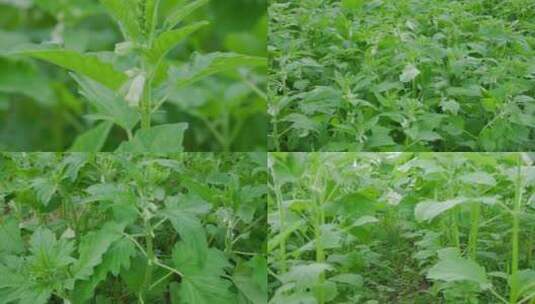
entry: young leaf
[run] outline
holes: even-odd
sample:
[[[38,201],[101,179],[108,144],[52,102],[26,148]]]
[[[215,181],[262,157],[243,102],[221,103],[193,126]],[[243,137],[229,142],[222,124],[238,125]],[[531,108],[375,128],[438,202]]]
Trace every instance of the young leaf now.
[[[81,88],[82,93],[90,103],[94,105],[98,113],[91,115],[94,119],[99,119],[113,122],[129,132],[139,121],[139,115],[135,109],[128,106],[127,102],[115,92],[86,77],[70,74],[77,81]]]
[[[137,12],[138,0],[100,0],[100,1],[119,24],[124,36],[128,40],[139,41],[142,36],[142,33]]]
[[[15,48],[7,52],[7,55],[24,55],[50,62],[59,66],[90,78],[113,90],[119,89],[123,83],[127,80],[127,76],[123,73],[115,69],[111,64],[103,62],[100,59],[93,55],[79,53],[73,50],[62,49],[58,48],[53,48],[40,45],[23,45]]]
[[[123,142],[117,152],[180,152],[184,150],[182,145],[184,134],[188,127],[186,123],[179,123],[177,124],[172,124],[156,126],[149,129],[142,129],[138,130],[133,139],[127,142]]]
[[[164,28],[169,29],[173,28],[185,18],[196,10],[209,2],[209,0],[196,0],[183,6],[181,5],[177,6],[167,19],[165,20],[164,24]]]
[[[180,42],[188,36],[203,27],[209,24],[208,22],[202,21],[181,28],[170,31],[164,32],[158,36],[154,42],[153,47],[148,51],[147,56],[152,63],[157,63],[170,51]]]
[[[110,122],[102,122],[93,128],[78,136],[73,144],[69,149],[70,152],[99,152],[103,147],[109,134],[113,124]]]

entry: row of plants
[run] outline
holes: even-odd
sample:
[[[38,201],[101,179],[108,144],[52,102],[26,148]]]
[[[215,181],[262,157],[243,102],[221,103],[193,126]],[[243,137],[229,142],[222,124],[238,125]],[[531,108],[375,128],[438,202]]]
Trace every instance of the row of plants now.
[[[91,303],[105,304],[130,303],[182,303],[186,304],[239,303],[263,303],[267,297],[265,243],[267,175],[265,154],[247,153],[234,154],[190,153],[164,154],[76,153],[0,153],[0,304]]]
[[[268,48],[270,56],[269,95],[268,113],[271,120],[269,151],[532,151],[535,143],[535,2],[531,0],[418,1],[410,0],[302,0],[274,0],[269,7],[270,27]]]
[[[268,224],[269,303],[321,304],[328,303],[404,303],[408,304],[447,303],[535,304],[535,155],[530,153],[271,153],[268,162],[269,169]]]

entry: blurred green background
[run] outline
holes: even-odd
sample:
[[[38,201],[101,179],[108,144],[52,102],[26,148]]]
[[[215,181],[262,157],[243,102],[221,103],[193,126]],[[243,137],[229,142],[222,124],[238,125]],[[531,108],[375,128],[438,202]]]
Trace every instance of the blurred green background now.
[[[0,151],[64,151],[72,144],[77,135],[94,126],[95,122],[83,117],[87,112],[87,103],[82,99],[72,78],[68,76],[68,72],[51,64],[22,57],[9,58],[0,56]],[[154,120],[155,124],[170,122],[189,122],[189,128],[185,135],[184,147],[185,151],[265,151],[267,130],[266,103],[263,94],[266,78],[266,70],[240,70],[209,78],[186,88],[175,91]],[[27,42],[38,43],[50,41],[63,41],[66,48],[82,51],[113,51],[116,43],[123,42],[119,29],[96,0],[0,0],[0,49]],[[212,0],[210,4],[198,11],[186,21],[208,20],[210,25],[192,36],[173,51],[170,57],[178,62],[188,61],[194,53],[205,53],[219,51],[261,56],[266,56],[267,25],[266,0]],[[121,130],[113,130],[104,150],[109,151],[125,138]],[[162,20],[178,2],[189,2],[189,0],[161,0],[160,16]],[[230,144],[225,147],[214,135],[213,128],[225,134]]]

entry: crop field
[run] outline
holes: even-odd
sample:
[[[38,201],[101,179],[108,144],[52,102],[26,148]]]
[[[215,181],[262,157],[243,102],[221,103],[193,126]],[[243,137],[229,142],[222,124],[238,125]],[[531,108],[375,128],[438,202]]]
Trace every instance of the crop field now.
[[[267,295],[265,246],[267,175],[265,154],[251,153],[219,154],[197,153],[156,154],[64,153],[0,153],[0,304],[120,304],[124,303],[231,304],[265,303]]]
[[[268,110],[271,121],[269,149],[274,151],[532,151],[535,147],[535,1],[531,0],[305,0],[273,0],[269,6],[270,25],[269,40],[270,72],[268,88],[269,103]]]
[[[265,88],[267,68],[266,49],[267,33],[266,0],[236,0],[220,1],[198,0],[0,0],[0,151],[56,151],[89,152],[118,150],[131,152],[224,151],[266,151],[266,138],[256,134],[266,134],[268,129]],[[170,139],[156,143],[154,138]]]
[[[270,153],[268,163],[270,171],[268,205],[268,287],[271,304],[301,304],[348,303],[381,304],[385,303],[414,304],[446,303],[450,304],[529,304],[535,302],[535,155],[531,153],[404,153]]]

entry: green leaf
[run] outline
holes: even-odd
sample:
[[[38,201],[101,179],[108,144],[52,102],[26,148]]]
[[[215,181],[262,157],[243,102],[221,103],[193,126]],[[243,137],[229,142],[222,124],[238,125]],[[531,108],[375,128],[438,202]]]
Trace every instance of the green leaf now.
[[[138,130],[133,139],[127,142],[123,142],[118,149],[118,152],[157,152],[161,153],[182,152],[184,147],[182,145],[184,134],[188,127],[187,123],[179,123],[177,124],[171,124],[156,126],[149,129],[142,129]]]
[[[165,203],[166,207],[162,213],[165,216],[170,220],[174,228],[180,236],[186,247],[195,251],[195,261],[203,261],[206,257],[208,250],[208,245],[205,231],[198,216],[206,214],[211,210],[211,205],[200,198],[190,194],[185,195],[181,193],[181,195],[168,198]]]
[[[404,69],[401,75],[400,76],[400,81],[403,82],[409,82],[415,79],[420,73],[420,72],[416,67],[416,66],[412,64],[408,64]]]
[[[183,69],[177,69],[171,70],[172,80],[171,86],[176,89],[182,87],[187,86],[208,76],[230,70],[234,70],[241,67],[267,67],[267,59],[262,57],[243,55],[232,53],[224,53],[216,52],[204,55],[197,54],[193,56],[191,63]]]
[[[196,31],[210,23],[203,21],[201,21],[175,30],[169,31],[164,32],[158,36],[155,40],[152,48],[148,51],[147,56],[153,63],[157,63],[159,61],[180,42],[185,38]]]
[[[491,284],[487,277],[485,269],[474,261],[455,256],[449,255],[444,257],[428,271],[427,278],[434,280],[439,280],[448,282],[471,281],[479,284],[482,289],[487,289],[491,287]]]
[[[178,5],[164,22],[164,26],[167,30],[173,28],[185,18],[191,14],[196,10],[201,7],[207,4],[210,0],[196,0],[184,5]]]
[[[56,192],[58,188],[58,184],[53,180],[49,177],[39,177],[34,179],[31,185],[34,190],[36,191],[36,195],[39,202],[45,206],[47,206],[53,196]]]
[[[88,280],[76,282],[75,287],[71,295],[71,302],[75,304],[80,304],[85,303],[91,299],[98,284],[105,280],[108,274],[111,273],[116,276],[120,273],[121,269],[128,270],[130,267],[132,257],[136,254],[136,250],[132,242],[126,238],[122,238],[111,245],[110,249],[105,253],[102,259],[102,263],[96,267],[93,275]]]
[[[51,105],[53,102],[54,93],[49,84],[49,80],[32,64],[25,62],[14,62],[7,60],[0,59],[0,92],[13,93],[22,94],[34,99],[44,105]]]
[[[29,243],[30,247],[29,250],[32,255],[29,259],[31,265],[37,269],[46,270],[51,272],[56,271],[77,261],[71,256],[74,250],[73,243],[64,239],[57,240],[53,232],[45,228],[40,228],[33,233]]]
[[[517,272],[516,275],[517,284],[518,288],[518,292],[517,296],[520,298],[524,295],[529,296],[535,289],[535,270],[529,269],[525,269]],[[511,286],[513,281],[515,280],[514,276],[510,276],[508,284]]]
[[[256,256],[239,267],[235,272],[233,276],[233,281],[241,293],[253,303],[267,303],[268,298],[267,279],[268,275],[267,270],[267,263],[265,258],[261,256]]]
[[[349,273],[343,273],[345,274],[340,274],[329,278],[329,280],[338,283],[342,283],[347,284],[353,287],[359,287],[363,285],[363,279],[361,275]]]
[[[141,27],[138,20],[139,20],[137,12],[138,0],[99,0],[107,10],[108,12],[119,24],[123,34],[126,40],[139,41],[142,35]]]
[[[180,298],[174,299],[173,303],[194,304],[211,304],[215,303],[230,304],[236,303],[236,295],[229,290],[233,283],[221,277],[225,274],[224,269],[231,266],[222,252],[213,248],[209,249],[207,253],[205,262],[201,263],[197,262],[196,249],[184,242],[177,243],[173,251],[173,261],[177,269],[184,274],[182,281],[179,285],[172,285],[173,289],[179,288],[171,293],[176,295]]]
[[[479,171],[477,172],[469,173],[464,175],[460,177],[460,180],[466,183],[471,184],[490,186],[494,186],[496,185],[496,181],[494,177],[488,173],[487,173],[483,171]]]
[[[372,223],[375,223],[379,221],[376,217],[372,216],[363,216],[359,218],[352,224],[352,227],[357,227]]]
[[[415,208],[415,217],[417,221],[429,221],[433,219],[437,216],[450,209],[467,201],[465,198],[456,198],[450,200],[444,201],[438,202],[440,201],[431,201],[431,200],[418,203]]]
[[[103,62],[96,56],[88,54],[82,54],[72,50],[55,48],[39,45],[21,45],[10,50],[5,54],[10,55],[24,55],[50,62],[59,66],[90,78],[113,90],[118,90],[127,79],[125,74],[115,69],[111,64]]]
[[[91,104],[95,106],[97,113],[89,116],[93,118],[113,122],[129,132],[137,124],[140,118],[138,112],[133,108],[128,106],[127,102],[115,92],[88,78],[74,74],[70,75],[77,81],[81,88],[82,93]]]
[[[72,271],[74,278],[81,280],[87,280],[93,273],[93,269],[102,262],[102,257],[108,250],[113,243],[121,238],[125,225],[111,222],[105,224],[101,230],[94,232],[87,233],[83,238],[79,246],[79,258],[73,266]]]
[[[21,233],[19,227],[19,221],[12,217],[5,217],[0,223],[0,254],[18,254],[24,251],[24,243],[21,237]]]
[[[286,273],[281,276],[281,279],[284,283],[293,282],[297,285],[299,289],[312,286],[318,282],[321,274],[327,271],[332,269],[331,265],[324,263],[312,263],[307,265],[298,265],[294,266]]]
[[[73,144],[69,149],[69,152],[99,152],[103,147],[109,134],[113,124],[110,122],[104,122],[99,124],[93,128],[79,135],[78,136]]]

